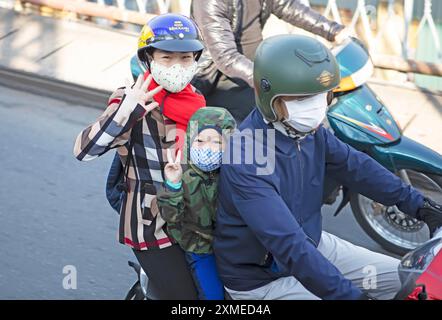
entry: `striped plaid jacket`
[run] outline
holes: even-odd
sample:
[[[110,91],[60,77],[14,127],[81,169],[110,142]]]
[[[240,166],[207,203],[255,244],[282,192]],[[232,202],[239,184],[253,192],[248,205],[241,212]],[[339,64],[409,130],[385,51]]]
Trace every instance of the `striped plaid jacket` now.
[[[144,250],[167,247],[175,243],[168,233],[164,221],[159,213],[156,197],[157,190],[160,190],[163,180],[163,170],[165,165],[166,153],[167,148],[174,148],[176,132],[175,122],[169,119],[156,109],[144,116],[145,110],[139,103],[134,109],[124,95],[124,87],[116,90],[111,96],[108,102],[108,106],[104,112],[97,120],[82,131],[77,137],[74,148],[74,154],[79,161],[91,161],[115,147],[123,164],[126,163],[130,142],[132,146],[132,159],[129,166],[128,176],[129,190],[120,210],[119,242],[138,250]]]

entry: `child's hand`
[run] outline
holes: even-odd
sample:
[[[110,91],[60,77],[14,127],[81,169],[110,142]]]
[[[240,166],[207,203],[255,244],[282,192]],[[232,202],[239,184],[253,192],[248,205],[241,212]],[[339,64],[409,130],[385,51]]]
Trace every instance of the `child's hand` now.
[[[172,158],[171,152],[170,149],[167,149],[167,158],[168,162],[165,167],[164,171],[166,179],[173,183],[177,183],[181,181],[183,172],[182,169],[180,162],[181,155],[181,151],[178,151],[175,161]]]

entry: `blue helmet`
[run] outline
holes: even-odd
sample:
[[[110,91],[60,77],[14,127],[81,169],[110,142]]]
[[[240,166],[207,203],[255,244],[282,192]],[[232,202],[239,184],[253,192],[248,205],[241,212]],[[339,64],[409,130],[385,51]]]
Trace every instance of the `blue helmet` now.
[[[196,60],[198,60],[201,55],[204,48],[200,31],[194,21],[184,15],[176,14],[162,14],[150,20],[143,28],[138,40],[138,56],[139,60],[149,66],[148,55],[152,53],[153,49],[157,49],[174,52],[196,52]]]

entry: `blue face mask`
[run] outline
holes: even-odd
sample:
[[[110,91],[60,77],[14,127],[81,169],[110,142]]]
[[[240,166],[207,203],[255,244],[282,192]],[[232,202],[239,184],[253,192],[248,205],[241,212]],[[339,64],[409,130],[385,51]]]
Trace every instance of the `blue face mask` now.
[[[219,168],[221,164],[223,152],[221,151],[213,151],[209,148],[199,149],[201,148],[190,148],[190,158],[193,163],[200,169],[205,172],[209,172],[215,170]]]

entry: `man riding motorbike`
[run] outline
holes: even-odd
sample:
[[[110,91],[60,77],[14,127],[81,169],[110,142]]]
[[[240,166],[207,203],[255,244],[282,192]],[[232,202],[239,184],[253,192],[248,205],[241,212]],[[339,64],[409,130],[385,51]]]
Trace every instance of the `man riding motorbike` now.
[[[340,79],[338,64],[329,49],[313,38],[296,35],[283,35],[265,39],[258,48],[254,63],[254,82],[257,106],[239,127],[240,131],[234,134],[226,151],[227,156],[221,167],[219,186],[219,200],[214,242],[214,251],[220,276],[229,294],[235,299],[366,299],[372,297],[379,299],[392,299],[400,287],[398,268],[399,260],[354,245],[322,230],[321,209],[324,177],[327,173],[344,185],[382,204],[395,205],[402,211],[428,224],[431,234],[442,225],[442,209],[368,156],[343,143],[321,125],[332,97],[332,90],[338,86]],[[264,168],[260,155],[273,153],[273,163]]]

